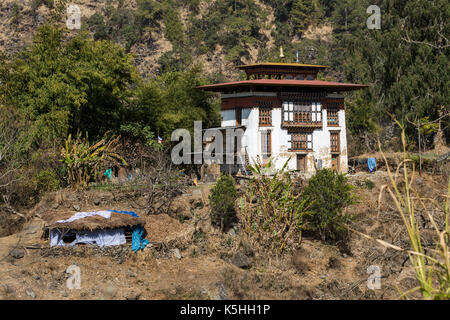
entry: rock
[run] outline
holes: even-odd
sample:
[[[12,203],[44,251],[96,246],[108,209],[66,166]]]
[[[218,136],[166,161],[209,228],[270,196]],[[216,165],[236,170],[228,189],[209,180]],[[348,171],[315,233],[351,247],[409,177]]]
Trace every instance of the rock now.
[[[56,290],[58,288],[57,284],[53,282],[49,282],[47,286],[48,290]]]
[[[54,203],[52,207],[52,208],[56,210],[57,208],[58,210],[59,204],[58,203]]]
[[[125,298],[127,299],[125,300],[139,300],[139,299],[141,295],[141,293],[140,292],[136,292],[132,290],[133,291],[131,291],[127,294]]]
[[[36,20],[37,18],[37,22],[40,24],[45,24],[45,20],[46,21],[44,17],[38,14]]]
[[[217,300],[229,300],[229,298],[227,294],[225,286],[223,284],[219,284],[217,288],[218,290],[218,295]]]
[[[68,293],[64,290],[63,291],[62,289],[61,294],[63,297],[68,297]]]
[[[15,299],[16,295],[15,289],[13,287],[6,284],[4,284],[0,286],[0,299]]]
[[[291,298],[298,300],[311,300],[313,297],[313,292],[309,289],[303,286],[298,286],[294,292],[294,296]]]
[[[236,230],[235,232],[234,228],[232,228],[226,233],[232,237],[235,237],[236,235]]]
[[[25,253],[24,250],[16,248],[12,250],[11,249],[10,254],[11,256],[16,259],[20,259],[23,258]]]
[[[43,231],[46,225],[45,221],[40,218],[34,217],[32,220],[25,224],[22,234],[23,234],[23,240],[32,240],[34,241],[40,239],[43,233]]]
[[[33,299],[37,298],[36,297],[36,294],[35,293],[31,288],[27,288],[26,291],[27,296],[29,296]]]
[[[172,250],[173,254],[176,259],[181,259],[182,257],[182,256],[179,249],[177,248],[176,248]]]
[[[101,200],[97,198],[97,199],[94,200],[94,205],[98,206],[99,204],[100,206]]]
[[[107,285],[103,291],[104,295],[108,298],[114,298],[116,296],[118,289],[113,285]]]
[[[91,295],[93,295],[94,296],[96,292],[95,289],[91,289]]]
[[[231,262],[236,266],[240,268],[246,269],[251,267],[251,264],[249,259],[246,255],[241,252],[237,252],[232,258]]]
[[[75,210],[76,211],[80,211],[80,206],[76,204],[73,206],[74,211]]]
[[[39,276],[35,276],[35,280],[40,280],[42,278]]]

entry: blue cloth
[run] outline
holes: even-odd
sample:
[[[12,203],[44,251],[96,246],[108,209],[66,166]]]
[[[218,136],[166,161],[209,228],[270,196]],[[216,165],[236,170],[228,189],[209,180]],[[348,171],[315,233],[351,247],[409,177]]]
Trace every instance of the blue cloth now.
[[[124,211],[112,210],[108,210],[108,211],[116,213],[128,214],[132,216],[137,218],[139,217],[135,212],[129,211]]]
[[[111,168],[110,168],[106,170],[104,174],[104,176],[106,176],[110,181],[112,177],[112,172]]]
[[[133,227],[132,238],[132,245],[131,250],[136,253],[138,252],[136,251],[143,250],[149,243],[149,241],[144,238],[145,228],[144,230],[143,226],[139,225],[140,226],[135,226]]]
[[[368,167],[370,172],[373,172],[376,167],[376,158],[368,158],[367,161]]]

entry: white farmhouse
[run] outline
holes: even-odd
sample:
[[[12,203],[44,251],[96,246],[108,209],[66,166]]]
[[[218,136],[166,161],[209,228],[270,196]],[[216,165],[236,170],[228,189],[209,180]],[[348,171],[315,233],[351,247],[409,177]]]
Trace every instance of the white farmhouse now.
[[[289,159],[288,168],[310,174],[314,173],[317,168],[327,167],[342,172],[347,172],[347,146],[344,96],[342,92],[368,87],[364,85],[316,80],[318,72],[326,68],[326,66],[291,63],[258,63],[260,64],[244,65],[237,67],[247,73],[247,80],[201,86],[200,89],[221,92],[221,107],[222,121],[219,130],[224,131],[228,128],[242,128],[244,132],[240,150],[235,150],[237,157],[243,157],[247,163],[252,163],[259,158],[263,162],[272,157],[275,168],[280,169]],[[235,173],[240,166],[235,166],[233,170]]]

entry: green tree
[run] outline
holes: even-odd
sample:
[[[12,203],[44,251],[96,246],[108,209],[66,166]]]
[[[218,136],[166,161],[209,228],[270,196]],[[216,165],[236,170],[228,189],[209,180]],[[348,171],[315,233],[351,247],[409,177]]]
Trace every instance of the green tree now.
[[[208,83],[203,77],[201,67],[197,66],[182,72],[169,72],[162,75],[151,81],[144,83],[138,88],[135,101],[132,106],[131,114],[134,114],[136,118],[130,118],[137,123],[144,125],[148,125],[152,128],[167,140],[170,140],[170,136],[173,130],[180,128],[184,128],[193,131],[193,121],[198,120],[203,121],[203,128],[217,126],[220,122],[219,103],[212,94],[196,88],[197,86]]]
[[[237,197],[237,193],[234,180],[230,175],[226,174],[219,178],[214,186],[211,190],[209,197],[211,210],[211,223],[216,226],[220,227],[223,231],[227,230],[231,223],[237,221],[236,211],[235,208],[235,204]]]
[[[66,137],[69,132],[86,131],[90,133],[90,137],[95,138],[102,136],[105,131],[118,129],[123,119],[124,111],[132,94],[131,87],[138,79],[131,57],[125,54],[122,48],[108,41],[93,41],[83,33],[67,40],[63,30],[46,25],[40,28],[31,46],[23,51],[21,55],[8,64],[7,72],[2,80],[8,90],[4,92],[4,98],[7,104],[15,106],[24,112],[31,123],[28,132],[29,138],[23,148],[29,150],[33,147],[58,145]]]
[[[366,9],[369,5],[369,1],[347,0],[349,1],[336,1],[336,6],[332,18],[335,38],[332,53],[332,66],[342,72],[342,79],[347,81],[372,84],[370,89],[361,94],[355,94],[368,111],[362,122],[368,124],[370,118],[377,119],[377,123],[383,127],[392,126],[391,114],[405,125],[408,140],[416,141],[417,130],[406,120],[427,117],[432,120],[439,117],[440,106],[448,106],[450,101],[448,90],[450,81],[450,76],[447,71],[449,63],[450,47],[446,36],[450,30],[449,18],[450,4],[444,0],[433,1],[419,0],[407,1],[393,0],[380,3],[382,17],[380,30],[369,30],[366,25],[367,16]],[[446,135],[449,136],[449,118],[445,119]],[[349,118],[349,125],[355,127],[350,123],[362,120]],[[385,133],[382,140],[388,141],[390,136]],[[364,130],[371,131],[368,125]]]
[[[354,202],[354,197],[351,192],[353,188],[347,181],[346,176],[330,169],[321,169],[309,180],[309,184],[304,190],[303,195],[311,204],[310,208],[311,214],[305,216],[305,229],[318,232],[321,236],[323,240],[335,241],[344,240],[347,233],[345,224],[351,221],[351,216],[343,209]]]
[[[292,23],[294,27],[295,33],[297,35],[302,35],[307,29],[310,24],[315,21],[318,10],[318,4],[316,1],[306,0],[294,0],[293,3],[292,9],[290,13],[292,17]]]

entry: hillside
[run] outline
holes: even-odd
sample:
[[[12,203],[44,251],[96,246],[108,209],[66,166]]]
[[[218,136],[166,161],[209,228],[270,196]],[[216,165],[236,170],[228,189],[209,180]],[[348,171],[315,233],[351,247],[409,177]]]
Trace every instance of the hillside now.
[[[88,30],[93,37],[110,39],[125,46],[129,52],[135,55],[135,63],[142,75],[152,78],[161,73],[161,63],[165,57],[170,58],[179,54],[178,46],[190,53],[192,62],[201,62],[209,75],[221,74],[230,79],[239,76],[233,66],[237,63],[254,63],[262,57],[279,50],[275,43],[276,28],[275,24],[274,7],[261,1],[239,1],[238,4],[248,8],[243,18],[255,19],[244,24],[242,20],[229,21],[236,24],[236,28],[252,28],[248,34],[236,34],[239,38],[233,39],[235,30],[220,29],[220,20],[235,11],[227,7],[229,1],[162,1],[168,5],[165,9],[160,9],[151,3],[160,3],[153,1],[119,0],[105,1],[81,0],[76,2],[81,10],[82,29]],[[56,5],[49,5],[53,1],[23,0],[5,0],[0,5],[0,49],[12,55],[31,42],[33,36],[40,26],[52,20]],[[329,25],[317,28],[310,26],[305,34],[305,39],[321,39],[329,40],[331,29]],[[212,35],[205,35],[205,28],[198,23],[208,21],[218,34]],[[296,36],[283,45],[288,47],[294,44],[302,44]],[[64,25],[67,15],[60,13],[55,22]],[[100,35],[98,19],[104,20],[102,26],[108,35]],[[146,15],[155,15],[140,24],[139,19],[142,12]],[[114,20],[120,24],[113,26]],[[176,18],[173,22],[170,13]],[[227,39],[233,43],[226,43]]]
[[[421,290],[407,293],[413,299],[448,299],[450,295],[449,223],[450,119],[450,3],[446,0],[393,0],[385,1],[355,0],[74,0],[81,13],[81,28],[72,30],[66,23],[69,0],[2,0],[0,6],[0,275],[0,299],[394,299],[416,286]],[[222,163],[209,166],[176,161],[182,148],[183,158],[198,157],[196,124],[201,121],[202,129],[217,128],[230,114],[230,126],[247,126],[247,145],[258,148],[256,153],[245,152],[242,157],[260,159],[267,164],[252,159],[234,176],[220,173]],[[51,230],[59,232],[68,226],[54,225],[57,218],[111,209],[124,210],[110,220],[115,230],[120,227],[121,245],[104,249],[93,246],[50,247],[48,236]],[[234,67],[257,62],[281,62],[280,47],[284,49],[284,62],[327,65],[314,82],[291,80],[322,66],[273,64],[255,68],[256,82],[242,82],[232,103],[207,87],[234,88],[236,84],[207,85],[246,77]],[[75,264],[81,268],[84,277],[82,290],[66,290],[67,266]],[[143,220],[151,244],[135,255],[130,251],[131,232],[142,232]],[[381,268],[381,274],[369,278],[382,280],[382,290],[367,287],[368,273]],[[279,159],[286,161],[282,170],[266,174]],[[80,233],[68,233],[65,239],[70,244]],[[261,74],[273,80],[273,74],[286,81],[260,80]],[[368,22],[371,18],[382,21],[378,28]],[[251,110],[244,124],[242,109]],[[103,220],[95,214],[82,221],[94,223],[90,218]],[[220,147],[212,153],[221,155]],[[223,142],[235,141],[227,136]]]
[[[279,256],[269,254],[263,245],[249,244],[242,229],[236,226],[226,234],[211,226],[210,207],[207,198],[212,185],[205,184],[188,188],[185,193],[177,198],[169,214],[146,215],[136,205],[146,201],[144,194],[139,195],[141,190],[130,191],[126,183],[107,190],[90,190],[82,193],[65,190],[47,194],[41,202],[28,213],[30,220],[21,232],[0,239],[0,299],[41,300],[97,300],[178,299],[182,300],[275,299],[299,300],[304,299],[347,300],[398,299],[399,292],[405,292],[418,284],[406,252],[400,252],[354,233],[345,249],[325,243],[313,237],[305,236],[298,250]],[[41,237],[44,223],[39,217],[49,212],[67,212],[76,206],[81,210],[116,208],[132,208],[145,218],[151,246],[135,254],[130,251],[130,244],[107,248],[80,245],[67,248],[51,247]],[[398,213],[392,211],[393,203],[386,195],[379,210],[375,209],[380,190],[389,179],[386,172],[379,171],[374,174],[362,172],[352,176],[351,180],[361,201],[347,209],[357,217],[352,227],[374,238],[381,238],[399,247],[408,244],[407,235]],[[425,196],[433,196],[445,186],[444,178],[427,174],[413,181],[414,188]],[[81,268],[81,289],[69,290],[66,285],[68,265],[75,264]],[[368,269],[372,264],[381,267],[382,289],[372,290],[367,287]],[[429,225],[424,225],[422,242],[427,249],[433,247],[435,235]],[[419,299],[420,295],[416,293],[409,298]],[[95,199],[101,200],[98,206],[94,204]],[[238,187],[240,194],[246,188]],[[435,219],[442,217],[437,213]]]

